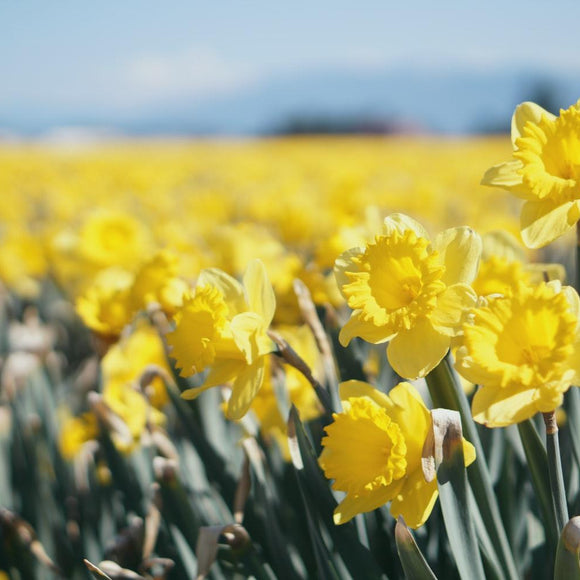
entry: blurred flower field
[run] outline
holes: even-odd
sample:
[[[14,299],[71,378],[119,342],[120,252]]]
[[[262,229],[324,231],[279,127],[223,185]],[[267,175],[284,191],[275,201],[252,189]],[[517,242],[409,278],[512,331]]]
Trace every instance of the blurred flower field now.
[[[494,165],[512,154],[509,138],[311,138],[240,141],[181,141],[115,142],[79,147],[4,144],[0,148],[0,578],[434,578],[543,578],[578,564],[577,550],[559,542],[560,532],[580,504],[580,403],[571,387],[580,375],[580,300],[571,285],[574,258],[571,238],[560,238],[545,249],[527,250],[520,238],[520,201],[505,189],[522,189],[519,168],[510,166],[512,183]],[[575,225],[550,230],[543,224],[533,228],[533,247],[544,246]],[[561,441],[551,438],[555,424],[541,421],[565,402],[558,413]],[[531,107],[520,129],[541,114]],[[566,192],[567,205],[575,200],[575,181]],[[544,117],[539,123],[548,133],[555,118]],[[560,138],[580,134],[577,124]],[[552,207],[542,186],[542,207]],[[580,166],[573,154],[567,168]],[[573,150],[563,145],[553,156]]]

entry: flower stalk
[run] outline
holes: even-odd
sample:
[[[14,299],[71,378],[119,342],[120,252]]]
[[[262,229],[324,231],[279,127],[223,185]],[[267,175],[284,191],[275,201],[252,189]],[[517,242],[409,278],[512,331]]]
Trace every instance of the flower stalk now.
[[[542,414],[546,428],[546,442],[550,485],[556,516],[557,523],[559,532],[563,529],[569,518],[563,479],[560,450],[559,445],[558,428],[554,411]]]

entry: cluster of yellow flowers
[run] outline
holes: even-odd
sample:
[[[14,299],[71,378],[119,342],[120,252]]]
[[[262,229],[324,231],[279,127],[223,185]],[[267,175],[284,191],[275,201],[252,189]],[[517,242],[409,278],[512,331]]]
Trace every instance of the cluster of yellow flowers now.
[[[484,140],[466,144],[405,140],[310,140],[175,146],[118,148],[77,156],[39,151],[0,151],[12,169],[0,176],[4,215],[0,276],[6,286],[31,299],[41,291],[41,280],[48,272],[74,302],[79,316],[101,342],[102,395],[104,403],[127,424],[132,440],[117,443],[128,452],[147,427],[163,427],[173,360],[182,377],[195,376],[196,385],[181,392],[189,400],[211,388],[229,384],[226,417],[237,421],[251,410],[266,433],[282,442],[286,426],[274,390],[277,345],[270,328],[277,328],[316,374],[321,358],[310,330],[301,325],[301,313],[292,285],[296,277],[306,284],[316,305],[335,308],[344,321],[338,339],[345,349],[353,339],[387,345],[386,357],[394,372],[410,382],[426,377],[451,351],[456,369],[465,380],[480,385],[473,399],[473,419],[490,427],[509,425],[560,406],[564,392],[580,379],[580,300],[574,288],[562,285],[563,267],[549,264],[528,264],[526,252],[517,241],[510,196],[474,187],[482,167],[504,147],[500,141]],[[437,498],[437,483],[424,481],[420,460],[431,417],[415,386],[404,381],[385,393],[362,381],[345,381],[339,389],[343,409],[326,429],[320,464],[336,490],[347,493],[334,514],[338,525],[390,501],[393,515],[401,515],[414,528],[425,522]],[[508,190],[526,200],[520,217],[523,240],[530,249],[545,246],[573,227],[580,217],[580,106],[573,106],[556,118],[530,102],[517,107],[512,125],[513,160],[488,169],[482,183]],[[98,436],[98,422],[87,412],[66,422],[62,430],[62,453],[72,458],[85,442]],[[290,368],[286,373],[288,396],[307,420],[323,412],[306,376]],[[428,224],[444,230],[433,238],[410,214],[426,215]],[[476,459],[472,445],[463,443],[466,465]],[[142,381],[152,364],[157,373],[152,380]],[[161,315],[166,327],[151,324],[154,314]],[[106,198],[111,207],[94,210]]]

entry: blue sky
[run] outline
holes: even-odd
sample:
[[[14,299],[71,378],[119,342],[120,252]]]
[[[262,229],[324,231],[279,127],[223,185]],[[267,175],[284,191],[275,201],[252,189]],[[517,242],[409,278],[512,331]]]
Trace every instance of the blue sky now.
[[[391,2],[387,0],[357,3],[321,0],[282,2],[191,1],[109,0],[90,2],[79,0],[0,0],[0,114],[39,108],[56,110],[85,109],[130,113],[179,98],[206,100],[244,90],[271,78],[281,78],[300,72],[328,69],[381,70],[398,67],[432,70],[462,69],[474,71],[519,66],[555,71],[561,74],[580,75],[580,1],[563,1],[551,4],[535,0],[470,2],[465,1],[427,1]]]

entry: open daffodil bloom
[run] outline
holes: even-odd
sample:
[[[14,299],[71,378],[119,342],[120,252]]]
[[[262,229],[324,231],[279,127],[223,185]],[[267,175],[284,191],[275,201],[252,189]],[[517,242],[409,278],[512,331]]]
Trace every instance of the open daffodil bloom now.
[[[563,287],[556,281],[535,286],[519,285],[512,295],[490,299],[487,304],[473,310],[469,322],[465,324],[457,353],[456,369],[467,379],[482,386],[474,396],[472,410],[474,419],[490,427],[504,426],[520,422],[539,412],[552,412],[562,403],[563,393],[580,378],[580,337],[578,325],[579,301],[577,293],[571,287]]]
[[[340,384],[340,394],[344,411],[333,415],[334,422],[325,428],[327,435],[322,441],[324,448],[319,461],[327,477],[334,480],[333,489],[346,492],[346,496],[336,508],[334,518],[335,524],[342,524],[353,518],[356,514],[373,510],[390,501],[390,511],[394,517],[402,515],[409,526],[417,528],[428,519],[438,495],[437,481],[425,482],[421,464],[422,451],[431,421],[429,412],[414,387],[407,383],[400,383],[386,395],[364,382],[353,380]],[[475,451],[472,445],[464,441],[465,462],[468,466],[475,458]]]
[[[580,107],[578,103],[565,110],[557,117],[532,102],[524,102],[517,107],[512,118],[511,133],[514,159],[491,167],[483,177],[482,184],[501,187],[526,200],[521,212],[521,228],[523,241],[530,247],[535,248],[544,246],[561,236],[573,227],[580,218]]]
[[[420,224],[405,215],[395,214],[385,219],[384,232],[364,248],[354,248],[341,255],[335,263],[335,273],[341,292],[354,312],[340,332],[340,342],[346,346],[354,336],[375,344],[390,341],[387,352],[390,363],[399,375],[408,379],[423,377],[439,363],[449,349],[451,339],[457,332],[463,311],[476,303],[476,295],[469,285],[476,273],[481,249],[481,239],[468,227],[445,230],[431,243],[427,234]]]
[[[264,356],[276,349],[267,332],[275,312],[275,296],[262,261],[254,260],[249,265],[244,276],[244,286],[219,269],[207,269],[200,274],[194,295],[185,299],[182,307],[175,316],[176,327],[167,339],[182,376],[187,376],[210,369],[202,387],[187,390],[182,393],[183,398],[193,399],[206,390],[233,380],[232,393],[228,403],[227,416],[231,419],[240,419],[248,410],[263,381],[265,361]]]

